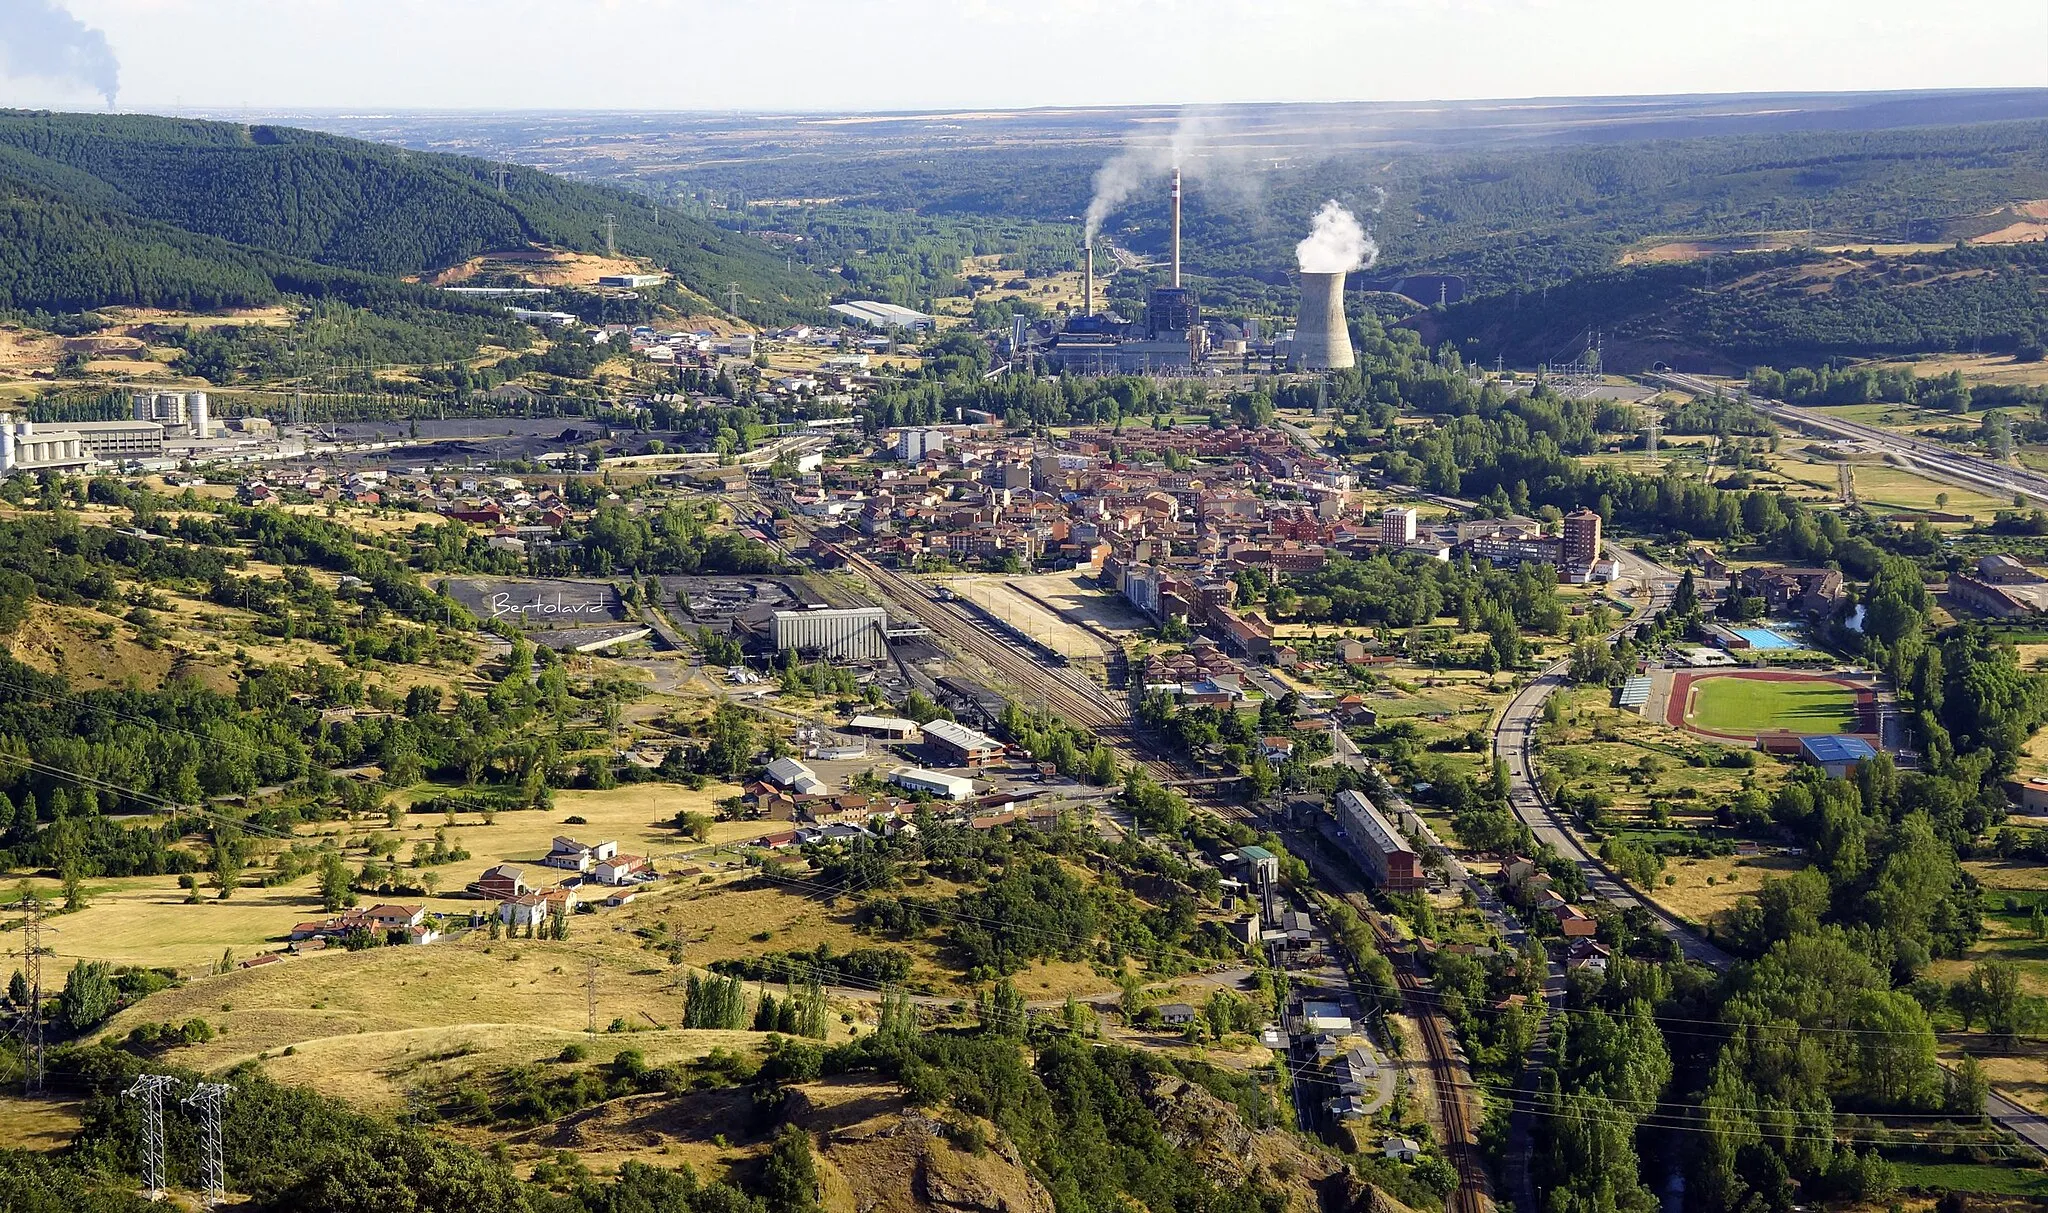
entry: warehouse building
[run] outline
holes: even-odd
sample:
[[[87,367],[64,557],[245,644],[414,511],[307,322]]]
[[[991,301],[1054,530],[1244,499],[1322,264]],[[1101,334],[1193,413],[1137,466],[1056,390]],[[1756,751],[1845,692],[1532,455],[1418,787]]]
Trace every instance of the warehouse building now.
[[[68,423],[66,428],[78,434],[83,449],[102,461],[117,461],[162,458],[165,452],[165,427],[159,423],[148,421],[88,421]]]
[[[793,650],[804,656],[815,656],[835,662],[855,662],[887,660],[887,611],[880,607],[775,612],[770,638],[776,651]]]
[[[916,722],[905,718],[876,716],[863,714],[854,716],[845,727],[846,732],[874,736],[890,740],[908,740],[918,736],[919,728]]]
[[[914,331],[934,328],[934,317],[896,304],[876,301],[856,300],[831,305],[831,310],[855,322],[869,327],[906,329]]]
[[[1355,790],[1345,790],[1336,798],[1334,809],[1351,851],[1375,882],[1392,893],[1421,890],[1425,884],[1419,855],[1369,800]]]
[[[974,783],[972,779],[918,768],[900,768],[889,775],[890,782],[913,793],[922,792],[944,799],[959,801],[971,798],[974,794]]]
[[[1004,745],[988,735],[951,720],[935,719],[923,726],[923,733],[928,747],[946,759],[948,766],[975,768],[1000,760],[1006,751]]]

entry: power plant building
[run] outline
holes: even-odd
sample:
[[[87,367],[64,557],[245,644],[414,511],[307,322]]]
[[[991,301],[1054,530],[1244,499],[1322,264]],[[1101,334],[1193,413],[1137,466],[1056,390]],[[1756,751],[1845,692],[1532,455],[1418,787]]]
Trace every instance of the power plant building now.
[[[1350,850],[1376,883],[1391,892],[1417,891],[1426,886],[1420,859],[1416,851],[1368,799],[1355,790],[1347,790],[1339,794],[1334,804],[1335,815],[1343,830]]]
[[[161,458],[165,452],[165,426],[151,421],[98,421],[69,423],[67,428],[79,434],[84,449],[98,459],[112,462]]]
[[[30,420],[15,421],[11,415],[0,414],[0,472],[84,469],[95,461],[94,454],[85,448],[82,436],[72,429],[40,429]]]
[[[210,436],[209,398],[204,391],[182,392],[138,392],[131,395],[132,419],[137,422],[149,422],[202,438]]]
[[[884,661],[888,655],[886,608],[880,607],[775,612],[770,637],[776,651],[790,650],[836,662]]]
[[[904,329],[914,331],[932,329],[935,323],[932,316],[893,303],[862,300],[831,304],[831,310],[857,323],[868,327]]]

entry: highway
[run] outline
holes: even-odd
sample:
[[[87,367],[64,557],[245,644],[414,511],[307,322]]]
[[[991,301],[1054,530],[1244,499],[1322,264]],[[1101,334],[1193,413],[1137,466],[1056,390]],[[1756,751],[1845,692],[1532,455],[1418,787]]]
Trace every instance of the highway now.
[[[1958,451],[1935,442],[1831,416],[1822,410],[1808,408],[1747,394],[1741,398],[1760,413],[1776,421],[1810,433],[1852,440],[1862,445],[1885,452],[1936,479],[2005,496],[2017,495],[2048,504],[2048,476],[2015,466]],[[1727,392],[1727,386],[1698,376],[1675,373],[1653,373],[1646,378],[1663,386],[1709,396],[1718,391]]]

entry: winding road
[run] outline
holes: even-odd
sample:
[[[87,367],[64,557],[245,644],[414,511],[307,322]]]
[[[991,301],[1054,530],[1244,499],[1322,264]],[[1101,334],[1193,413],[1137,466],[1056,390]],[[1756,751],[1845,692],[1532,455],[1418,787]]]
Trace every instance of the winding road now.
[[[1642,907],[1689,959],[1721,973],[1733,966],[1734,958],[1707,939],[1698,928],[1643,897],[1587,849],[1572,828],[1543,795],[1536,777],[1532,743],[1547,698],[1569,684],[1569,658],[1551,665],[1513,697],[1503,710],[1494,730],[1494,750],[1508,765],[1511,807],[1539,841],[1550,845],[1580,868],[1589,889],[1610,905]],[[1612,548],[1626,579],[1649,591],[1648,605],[1609,638],[1617,639],[1669,605],[1679,574],[1637,554]],[[1993,1090],[1985,1101],[1986,1116],[2043,1154],[2048,1156],[2048,1118]]]

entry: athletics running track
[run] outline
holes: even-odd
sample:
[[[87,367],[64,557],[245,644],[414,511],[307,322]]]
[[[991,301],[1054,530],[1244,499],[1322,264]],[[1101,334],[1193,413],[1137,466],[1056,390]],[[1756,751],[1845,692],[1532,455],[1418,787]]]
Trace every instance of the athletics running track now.
[[[1665,710],[1667,724],[1706,738],[1753,744],[1761,734],[1781,731],[1761,729],[1745,733],[1733,733],[1707,729],[1688,721],[1691,712],[1694,686],[1699,682],[1711,678],[1742,678],[1766,681],[1833,683],[1854,693],[1856,720],[1851,733],[1874,735],[1878,730],[1877,695],[1867,684],[1843,677],[1782,671],[1728,670],[1675,671]]]

